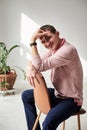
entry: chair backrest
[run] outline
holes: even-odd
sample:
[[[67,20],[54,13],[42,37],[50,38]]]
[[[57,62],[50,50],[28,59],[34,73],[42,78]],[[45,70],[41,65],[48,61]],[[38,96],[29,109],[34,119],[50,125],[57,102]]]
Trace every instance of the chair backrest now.
[[[44,77],[40,74],[42,73],[36,74],[36,77],[34,79],[34,94],[35,102],[39,110],[45,114],[47,114],[51,108],[49,96],[48,91]]]

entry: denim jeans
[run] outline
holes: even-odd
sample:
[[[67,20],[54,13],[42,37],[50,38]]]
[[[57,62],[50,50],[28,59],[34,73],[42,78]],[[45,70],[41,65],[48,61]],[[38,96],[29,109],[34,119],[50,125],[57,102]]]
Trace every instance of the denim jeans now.
[[[56,130],[56,129],[60,123],[67,119],[72,115],[78,111],[80,111],[78,110],[82,107],[81,106],[77,106],[77,105],[78,104],[74,103],[74,99],[73,98],[69,98],[65,99],[57,98],[54,94],[54,89],[52,88],[48,88],[49,96],[50,96],[51,106],[52,107],[50,111],[48,113],[42,125],[42,130]],[[37,115],[34,99],[33,90],[31,89],[32,90],[27,90],[22,93],[22,99],[24,106],[26,118],[28,129],[28,130],[32,130],[34,123],[36,119]],[[39,122],[36,129],[37,130],[41,130]]]

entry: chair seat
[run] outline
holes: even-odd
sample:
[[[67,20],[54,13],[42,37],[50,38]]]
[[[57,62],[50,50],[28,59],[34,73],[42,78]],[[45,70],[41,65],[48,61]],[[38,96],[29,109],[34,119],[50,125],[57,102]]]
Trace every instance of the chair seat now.
[[[81,114],[85,114],[86,112],[86,110],[82,108],[78,111],[78,112],[72,115],[73,116],[77,116],[77,119],[78,123],[77,121],[78,125],[78,130],[82,130],[81,129],[80,116]],[[65,120],[63,123],[63,130],[65,130]]]
[[[86,113],[86,109],[85,111],[82,107],[78,112],[72,115],[72,116],[77,115],[83,114]]]

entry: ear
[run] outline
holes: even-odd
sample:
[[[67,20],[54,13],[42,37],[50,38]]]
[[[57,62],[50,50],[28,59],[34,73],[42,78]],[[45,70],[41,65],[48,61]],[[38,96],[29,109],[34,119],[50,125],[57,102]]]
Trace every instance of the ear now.
[[[56,32],[56,33],[59,37],[60,33],[57,31]]]

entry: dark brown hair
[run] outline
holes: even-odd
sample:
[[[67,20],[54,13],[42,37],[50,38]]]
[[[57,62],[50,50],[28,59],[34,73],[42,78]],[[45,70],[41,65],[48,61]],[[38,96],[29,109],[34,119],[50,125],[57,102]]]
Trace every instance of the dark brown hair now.
[[[56,30],[54,26],[50,25],[44,25],[39,28],[44,31],[49,31],[55,34],[56,32]]]

